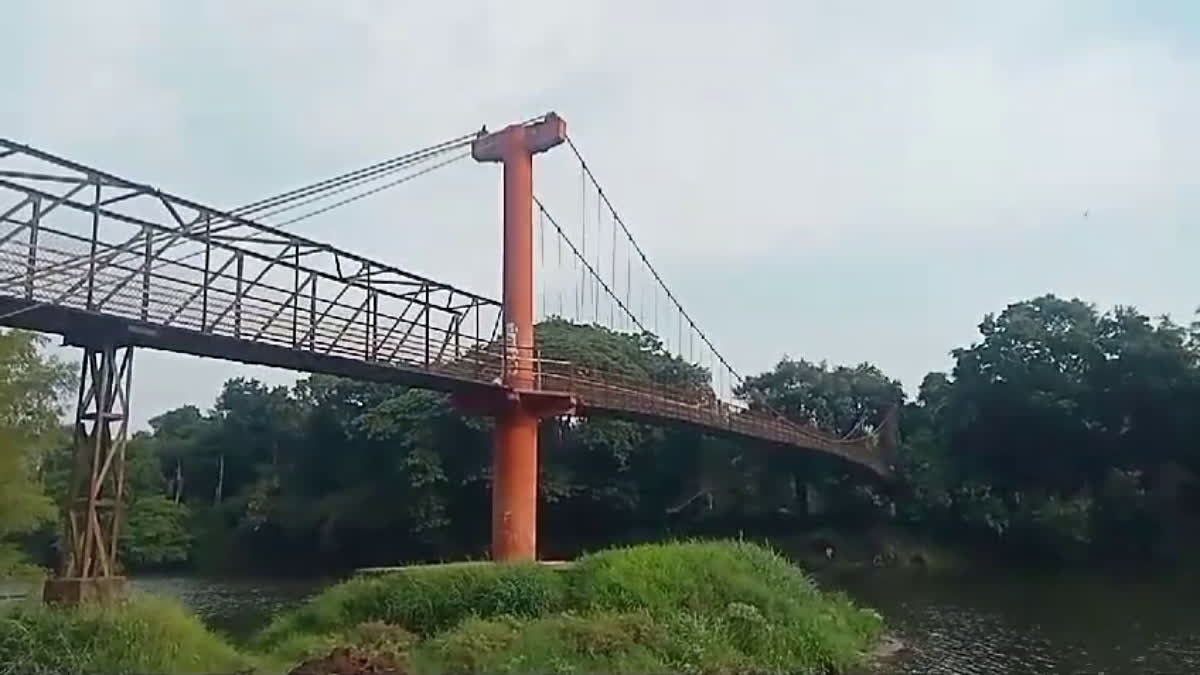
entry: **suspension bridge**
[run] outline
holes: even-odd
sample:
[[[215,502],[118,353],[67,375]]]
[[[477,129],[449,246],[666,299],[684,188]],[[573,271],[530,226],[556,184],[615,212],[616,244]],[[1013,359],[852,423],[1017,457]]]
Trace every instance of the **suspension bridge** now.
[[[685,425],[699,431],[835,456],[887,479],[892,473],[888,450],[894,417],[854,438],[840,438],[747,397],[738,374],[684,309],[622,220],[560,117],[552,113],[488,133],[486,128],[231,210],[211,207],[11,140],[0,139],[0,325],[56,334],[83,351],[74,429],[75,463],[66,518],[67,547],[57,577],[47,582],[46,599],[73,601],[120,586],[117,558],[134,348],[140,347],[417,387],[449,393],[462,409],[496,419],[493,470],[492,557],[500,561],[535,558],[539,419],[555,416],[607,416],[659,424]],[[470,156],[480,163],[500,163],[503,177],[503,287],[500,301],[287,231],[288,226],[381,192]],[[589,366],[542,354],[535,333],[538,316],[635,336],[655,336],[648,343],[706,374],[704,386]],[[581,203],[594,203],[594,219],[584,206],[575,225],[551,213],[532,185],[533,157],[565,144],[581,170]]]

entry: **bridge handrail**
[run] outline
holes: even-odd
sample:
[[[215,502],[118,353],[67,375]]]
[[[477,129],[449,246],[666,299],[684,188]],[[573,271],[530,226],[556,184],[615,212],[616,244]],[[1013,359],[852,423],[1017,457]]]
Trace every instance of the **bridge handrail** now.
[[[879,459],[867,447],[873,435],[841,438],[739,399],[724,399],[708,385],[682,386],[542,355],[540,349],[503,349],[494,328],[480,318],[481,310],[500,311],[496,301],[144,186],[0,138],[0,191],[14,191],[25,200],[0,213],[0,224],[16,225],[0,231],[0,295],[28,302],[112,315],[125,320],[252,341],[303,351],[423,371],[481,386],[500,386],[506,367],[527,368],[539,388],[566,391],[578,397],[584,409],[607,406],[780,440],[877,463]],[[54,208],[72,212],[90,222],[90,227],[56,226],[44,216]],[[46,161],[61,172],[10,170],[6,164],[14,157]],[[248,229],[240,233],[193,227],[205,217]],[[151,244],[164,238],[190,241],[191,254],[165,246],[154,252]],[[466,314],[474,312],[475,333],[463,330]],[[342,259],[363,263],[361,269],[342,270]],[[76,199],[85,186],[94,189],[92,200]],[[271,236],[269,241],[241,235],[251,231]],[[33,211],[26,221],[13,216],[23,208]],[[242,257],[260,262],[243,272]],[[309,259],[316,252],[331,253],[333,259]],[[260,247],[263,243],[287,246],[283,251]],[[407,316],[414,303],[425,313]],[[67,185],[66,191],[55,195],[52,185]],[[428,300],[433,291],[446,293],[435,302]],[[311,278],[311,288],[301,283],[303,274]],[[382,283],[378,273],[395,273]],[[131,202],[147,201],[131,211]],[[203,253],[203,264],[191,260]],[[439,311],[437,323],[428,319]]]
[[[499,306],[499,301],[437,281],[427,277],[306,237],[179,196],[148,184],[132,181],[115,175],[0,136],[0,159],[23,157],[75,172],[74,177],[26,172],[0,171],[0,186],[28,194],[35,192],[51,201],[61,200],[63,204],[90,213],[95,206],[45,193],[29,184],[45,180],[62,183],[125,189],[131,192],[119,196],[123,200],[138,196],[147,196],[162,202],[177,218],[175,227],[144,221],[138,223],[170,231],[197,243],[205,243],[203,229],[192,229],[206,217],[214,219],[220,224],[228,224],[276,237],[275,243],[331,254],[376,270],[399,276],[430,287],[453,292],[487,304]],[[178,221],[178,206],[198,214],[186,224]],[[109,217],[128,218],[125,214],[109,212]],[[18,177],[26,179],[26,183],[14,182]]]
[[[711,389],[683,388],[630,375],[578,364],[568,360],[538,356],[522,365],[531,369],[540,388],[590,393],[594,396],[603,392],[652,411],[690,418],[695,417],[714,427],[732,428],[740,424],[775,431],[777,435],[801,438],[821,448],[842,448],[849,453],[863,444],[863,438],[843,439],[834,437],[817,429],[759,412],[739,401],[720,400]],[[424,345],[399,342],[389,346],[387,362],[424,369],[484,384],[496,384],[509,356],[495,342],[458,352],[429,363],[424,363]],[[287,325],[271,325],[270,299],[246,296],[241,309],[247,332],[255,331],[256,338],[291,346]],[[334,332],[335,327],[319,324],[311,342],[296,347],[305,350],[319,341],[325,351],[362,357],[365,326],[348,336],[346,330]],[[178,324],[193,329],[200,329],[195,307],[179,304],[185,293],[170,290],[166,282],[182,283],[179,279],[153,270],[150,274],[155,281],[155,301],[185,308],[175,318]],[[115,296],[109,311],[122,315],[136,315],[141,299],[136,288]],[[18,268],[26,259],[13,245],[0,248],[1,267],[8,269]],[[134,267],[118,263],[114,268],[100,274],[101,287],[105,278],[115,281]],[[45,292],[66,284],[72,277],[61,275],[57,281],[44,280],[38,290]],[[43,258],[68,254],[43,246],[38,252]],[[209,332],[219,327],[207,326]]]

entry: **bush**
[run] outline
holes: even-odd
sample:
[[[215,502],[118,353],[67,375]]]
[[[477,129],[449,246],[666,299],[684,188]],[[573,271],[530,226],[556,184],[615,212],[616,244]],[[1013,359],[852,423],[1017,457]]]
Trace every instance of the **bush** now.
[[[263,631],[254,643],[261,648],[270,648],[298,634],[321,634],[340,633],[367,622],[383,622],[425,636],[453,627],[469,616],[486,618],[504,615],[536,617],[563,609],[566,590],[565,581],[560,573],[537,564],[513,564],[468,563],[451,565],[420,567],[374,577],[357,577],[333,586],[296,611],[280,616]]]
[[[582,558],[573,572],[572,606],[591,611],[645,611],[662,619],[690,615],[718,621],[721,634],[758,669],[815,672],[844,669],[860,662],[863,653],[881,634],[882,621],[878,614],[855,607],[842,593],[822,593],[804,572],[771,550],[750,543],[721,541],[646,545],[600,552]]]
[[[804,573],[770,550],[742,542],[694,542],[641,546],[599,552],[582,558],[572,570],[560,571],[533,564],[464,564],[415,568],[383,576],[355,578],[332,587],[297,610],[280,616],[252,642],[266,655],[253,658],[241,655],[173,601],[137,596],[111,608],[88,607],[72,610],[21,605],[0,616],[0,673],[144,673],[231,672],[259,666],[273,673],[341,646],[341,656],[381,664],[403,664],[414,673],[545,672],[829,673],[859,664],[882,628],[878,614],[857,608],[842,595],[822,593]]]
[[[414,673],[532,673],[604,672],[613,673],[693,672],[700,670],[736,671],[746,665],[746,659],[721,635],[719,626],[694,615],[686,615],[686,620],[665,622],[646,613],[621,613],[599,612],[585,615],[567,613],[531,620],[508,618],[488,620],[470,619],[452,631],[425,642],[411,654],[410,667]]]
[[[31,604],[18,605],[0,614],[0,674],[36,675],[56,673],[153,673],[235,672],[252,666],[250,660],[240,655],[226,642],[208,630],[200,621],[177,603],[161,598],[136,595],[118,605],[109,607],[86,606],[79,609],[60,609]]]
[[[353,579],[333,587],[297,611],[279,618],[261,634],[256,644],[294,662],[335,645],[366,647],[397,630],[401,638],[387,638],[378,650],[392,654],[406,649],[413,672],[757,672],[820,673],[842,670],[858,664],[883,629],[879,615],[856,607],[841,594],[822,593],[806,574],[772,551],[743,542],[689,542],[614,549],[585,556],[569,571],[561,572],[534,565],[471,565],[421,568],[380,577]],[[366,630],[363,622],[380,622]],[[410,642],[404,630],[416,634]]]

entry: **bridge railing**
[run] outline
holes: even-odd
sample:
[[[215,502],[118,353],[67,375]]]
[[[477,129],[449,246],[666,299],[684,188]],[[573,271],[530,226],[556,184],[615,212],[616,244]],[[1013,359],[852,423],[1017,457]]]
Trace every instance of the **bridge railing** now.
[[[840,438],[812,426],[798,423],[773,413],[756,409],[741,401],[724,401],[715,396],[711,389],[687,388],[649,381],[642,377],[585,367],[568,361],[544,358],[535,351],[533,357],[537,385],[541,390],[562,391],[575,395],[584,409],[623,411],[651,417],[679,420],[695,425],[832,453],[883,472],[888,470],[870,434],[849,438]]]
[[[598,370],[563,360],[542,357],[535,351],[523,365],[520,350],[501,350],[499,341],[473,341],[470,350],[457,343],[449,353],[443,346],[431,354],[432,340],[385,339],[372,343],[373,320],[368,317],[348,322],[317,321],[311,324],[302,341],[296,341],[292,322],[279,321],[280,296],[286,292],[264,284],[236,299],[221,288],[210,289],[209,301],[216,307],[227,307],[236,302],[237,311],[228,322],[210,321],[202,303],[193,302],[197,286],[164,268],[150,270],[150,295],[145,297],[139,287],[121,286],[129,274],[142,272],[140,266],[117,261],[92,275],[91,287],[104,298],[92,308],[97,312],[203,333],[210,333],[319,353],[417,368],[452,378],[484,384],[500,385],[505,368],[521,367],[531,369],[538,389],[572,393],[586,409],[616,411],[677,420],[705,427],[829,452],[872,466],[880,461],[862,439],[837,439],[821,431],[751,408],[743,403],[719,400],[710,390],[677,387],[619,373]],[[0,295],[19,295],[30,278],[35,279],[29,298],[66,306],[87,306],[78,295],[70,295],[79,280],[72,267],[58,264],[71,258],[71,253],[40,245],[32,278],[29,274],[29,248],[10,241],[0,246]],[[445,337],[437,344],[450,345]]]
[[[116,315],[144,322],[366,360],[431,366],[493,342],[499,321],[499,302],[407,271],[91,168],[0,138],[0,294],[37,303]]]
[[[735,401],[720,401],[710,390],[674,387],[633,377],[501,348],[499,302],[460,289],[15,143],[0,138],[0,295],[21,305],[15,312],[46,307],[117,318],[146,327],[159,327],[424,372],[481,385],[500,385],[505,368],[527,367],[537,376],[538,388],[571,392],[587,408],[656,416],[870,460],[862,439],[842,440]]]
[[[459,360],[436,364],[433,368],[437,372],[486,384],[500,385],[505,369],[523,368],[530,370],[536,389],[571,394],[577,399],[584,414],[588,411],[632,413],[650,418],[671,419],[714,430],[725,430],[738,434],[831,453],[870,467],[882,473],[888,470],[871,434],[840,438],[811,425],[800,424],[768,411],[758,410],[743,401],[720,400],[709,387],[680,387],[635,376],[586,366],[571,361],[544,357],[539,350],[512,348],[505,350],[496,342]]]

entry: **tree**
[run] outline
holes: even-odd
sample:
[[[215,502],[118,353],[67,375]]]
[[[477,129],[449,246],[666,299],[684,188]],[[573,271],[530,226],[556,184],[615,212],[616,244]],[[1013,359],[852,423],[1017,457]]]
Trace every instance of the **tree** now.
[[[1060,558],[1084,556],[1088,547],[1102,547],[1110,554],[1150,551],[1168,513],[1186,507],[1166,487],[1198,468],[1195,440],[1200,429],[1193,412],[1200,403],[1200,372],[1195,335],[1165,318],[1155,321],[1131,308],[1119,306],[1103,314],[1084,301],[1047,295],[1009,305],[999,314],[988,314],[980,324],[980,341],[955,351],[952,376],[927,375],[916,402],[904,409],[904,471],[910,490],[902,510],[909,522],[989,534],[1015,548]],[[1157,514],[1151,514],[1151,493],[1162,495]]]
[[[1098,339],[1102,320],[1094,307],[1076,299],[1067,301],[1048,295],[1011,305],[997,315],[987,315],[979,327],[983,339],[969,347],[954,350],[954,387],[946,412],[951,444],[970,472],[987,475],[997,487],[1007,490],[1044,486],[1071,493],[1095,475],[1088,456],[1098,438],[1090,392],[1092,369],[1104,359]]]
[[[877,424],[894,407],[903,403],[904,395],[900,382],[887,377],[875,365],[863,363],[853,367],[839,366],[831,368],[826,362],[817,364],[785,357],[769,372],[747,378],[736,390],[737,395],[757,407],[768,406],[795,421],[814,425],[841,436],[860,433],[865,426]]]
[[[126,464],[125,517],[119,540],[120,558],[123,565],[133,569],[146,569],[181,565],[189,559],[193,535],[189,530],[190,511],[187,505],[179,501],[174,494],[168,494],[168,482],[163,475],[164,462],[159,454],[166,438],[160,439],[144,432],[138,432],[130,440],[126,448],[125,460]],[[165,421],[161,418],[155,418],[160,425]]]
[[[211,446],[216,427],[213,420],[204,416],[196,406],[187,405],[161,414],[149,420],[152,433],[149,440],[153,446],[152,454],[159,460],[161,474],[165,480],[167,495],[176,503],[183,501],[186,495],[193,496],[208,494],[206,476],[208,466],[206,448]]]
[[[542,496],[550,508],[544,520],[551,530],[568,531],[575,540],[618,536],[639,529],[661,527],[675,506],[699,493],[710,495],[715,491],[710,481],[691,471],[681,471],[681,463],[698,470],[699,435],[688,430],[670,429],[612,419],[573,419],[545,420],[542,435]],[[659,338],[649,333],[620,333],[600,326],[577,324],[554,317],[536,326],[535,340],[542,360],[570,362],[576,369],[622,374],[636,381],[664,385],[700,399],[713,396],[709,371],[668,352]],[[726,447],[725,463],[734,456]]]
[[[748,378],[735,392],[754,409],[768,408],[841,436],[866,432],[899,405],[901,486],[888,492],[835,458],[704,436],[693,429],[573,415],[542,421],[540,465],[542,555],[558,556],[631,538],[686,534],[789,533],[805,527],[874,525],[896,517],[903,526],[1017,553],[1024,559],[1069,559],[1089,555],[1149,555],[1162,550],[1174,518],[1188,507],[1186,484],[1200,468],[1200,328],[1186,328],[1121,307],[1102,313],[1089,304],[1048,295],[1019,302],[984,317],[977,342],[953,351],[953,369],[926,375],[914,400],[906,401],[900,385],[873,365],[838,366],[784,357],[772,370]],[[446,395],[410,388],[313,374],[289,389],[238,378],[225,383],[210,412],[188,406],[159,415],[129,444],[130,516],[122,542],[125,560],[135,566],[216,562],[272,567],[298,564],[323,568],[481,555],[487,550],[490,508],[491,420],[463,415]],[[701,400],[713,396],[709,371],[668,353],[659,338],[551,319],[535,327],[543,378],[572,377],[573,368],[620,373],[635,380],[667,384]],[[54,463],[42,463],[46,482],[57,480]]]
[[[487,458],[485,438],[463,421],[444,395],[407,388],[314,377],[303,383],[301,396],[309,411],[305,449],[289,469],[282,489],[281,514],[290,529],[315,531],[323,550],[336,551],[354,541],[371,543],[360,547],[364,555],[427,555],[431,545],[442,539],[455,507],[455,488],[464,488],[479,477],[479,464]],[[408,539],[389,538],[388,532],[406,531]]]
[[[161,494],[147,494],[132,499],[126,511],[126,523],[121,532],[119,545],[122,564],[133,569],[147,569],[182,564],[188,560],[193,536],[188,529],[189,511],[186,505],[177,503]]]
[[[1164,317],[1155,322],[1130,307],[1118,307],[1100,319],[1097,346],[1102,355],[1090,376],[1089,386],[1096,423],[1108,440],[1104,449],[1110,456],[1101,457],[1091,473],[1098,476],[1111,464],[1123,469],[1132,469],[1175,461],[1200,471],[1200,453],[1193,441],[1200,433],[1200,423],[1195,414],[1200,405],[1200,356],[1187,330]]]
[[[0,577],[29,572],[25,557],[13,537],[31,532],[54,515],[54,501],[46,495],[38,476],[46,450],[62,440],[58,419],[62,412],[61,401],[72,385],[73,375],[69,366],[41,351],[46,341],[35,334],[19,331],[2,331],[0,335]]]

